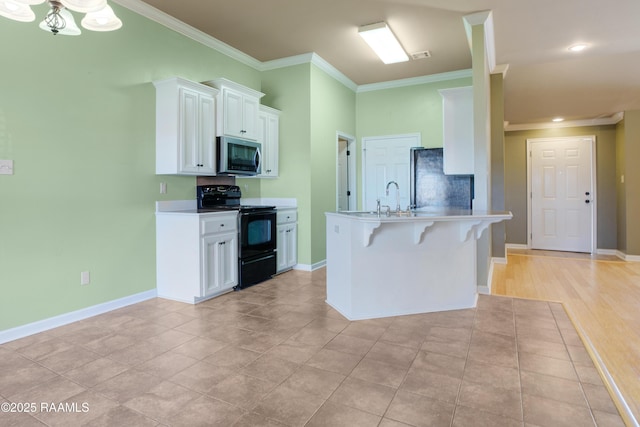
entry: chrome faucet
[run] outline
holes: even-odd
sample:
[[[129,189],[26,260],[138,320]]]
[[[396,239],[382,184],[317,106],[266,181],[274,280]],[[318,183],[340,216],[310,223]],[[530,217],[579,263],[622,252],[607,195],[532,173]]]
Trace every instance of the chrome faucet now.
[[[399,214],[401,213],[400,200],[399,187],[396,181],[389,181],[386,186],[386,196],[389,196],[389,185],[394,184],[396,188],[396,213]]]

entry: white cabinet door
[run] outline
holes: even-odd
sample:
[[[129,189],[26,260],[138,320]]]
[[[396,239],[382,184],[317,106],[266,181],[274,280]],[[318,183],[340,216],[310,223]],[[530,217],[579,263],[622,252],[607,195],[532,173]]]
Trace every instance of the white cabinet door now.
[[[252,140],[256,140],[258,135],[258,117],[259,101],[257,98],[250,96],[243,96],[242,109],[243,109],[242,116],[243,125],[242,134],[243,138]]]
[[[297,264],[297,212],[295,208],[284,208],[277,211],[277,272],[279,273],[292,268]]]
[[[277,225],[277,272],[283,271],[287,269],[288,247],[288,243],[287,234],[288,225],[287,224],[283,225]]]
[[[472,86],[439,90],[443,100],[443,165],[444,173],[448,175],[469,175],[474,174],[474,148],[473,125],[473,97]]]
[[[198,128],[199,124],[199,96],[197,92],[184,87],[179,89],[179,113],[180,115],[179,120],[180,136],[177,142],[180,150],[180,164],[178,172],[193,173],[198,173],[199,157],[200,133]]]
[[[286,268],[293,268],[297,263],[297,224],[291,224],[285,234],[286,244],[287,249],[286,258]]]
[[[244,110],[244,98],[242,94],[229,89],[223,89],[223,111],[222,109],[223,123],[222,130],[225,135],[238,137],[240,138],[244,137],[243,132],[244,124],[243,120]]]
[[[204,83],[220,90],[219,99],[219,105],[221,105],[217,114],[218,123],[217,130],[217,136],[229,136],[251,140],[257,140],[258,136],[258,114],[260,99],[265,94],[244,86],[224,78],[218,78]]]
[[[220,292],[234,287],[237,283],[237,233],[229,233],[227,234],[219,234],[205,235],[202,239],[202,296],[206,296]]]
[[[262,165],[260,177],[278,177],[279,123],[279,111],[266,106],[260,106],[260,111],[258,115],[258,142],[262,142]]]
[[[200,133],[199,142],[199,159],[198,174],[203,175],[216,175],[216,156],[215,115],[215,99],[213,96],[200,94],[199,99],[199,129]]]
[[[156,174],[195,175],[215,175],[216,169],[215,135],[216,89],[176,77],[154,83],[156,90]]]

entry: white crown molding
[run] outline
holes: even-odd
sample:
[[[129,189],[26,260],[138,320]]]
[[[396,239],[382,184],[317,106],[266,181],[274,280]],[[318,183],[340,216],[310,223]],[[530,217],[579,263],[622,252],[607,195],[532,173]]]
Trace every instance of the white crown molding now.
[[[464,78],[473,76],[471,70],[462,70],[418,77],[364,85],[358,85],[351,80],[327,61],[315,53],[308,53],[270,61],[262,62],[219,40],[178,20],[171,16],[139,0],[111,0],[114,2],[134,12],[196,41],[259,71],[267,71],[301,64],[310,63],[316,66],[354,92],[364,92],[430,83]],[[481,16],[487,13],[491,16],[491,12],[480,12],[480,13],[467,16],[473,20],[475,15],[479,15],[474,18],[484,22],[488,19]],[[491,37],[493,37],[492,22],[491,20]]]
[[[491,73],[492,74],[502,74],[504,79],[506,76],[507,72],[509,68],[509,64],[498,64],[500,65],[496,65]]]
[[[356,92],[358,93],[381,90],[423,84],[440,82],[464,78],[472,78],[472,69],[467,69],[465,70],[461,70],[424,76],[390,81],[363,85],[359,85]]]
[[[111,0],[111,1],[179,33],[193,40],[213,49],[257,70],[259,70],[262,63],[256,59],[225,43],[201,31],[196,29],[157,9],[139,0]]]
[[[570,121],[566,121],[557,123],[542,123],[520,124],[516,124],[512,125],[505,121],[504,131],[510,131],[537,130],[542,129],[568,128],[573,127],[598,126],[603,125],[611,125],[619,123],[625,115],[621,112],[605,118],[604,118]]]
[[[341,72],[317,54],[315,53],[307,53],[294,56],[263,62],[260,68],[261,71],[265,71],[283,68],[303,64],[310,63],[316,66],[345,86],[355,92],[358,86],[351,80]]]
[[[485,47],[489,69],[492,74],[496,67],[495,42],[494,29],[492,11],[483,11],[463,16],[464,25],[470,49],[472,49],[472,27],[478,25],[484,26]]]

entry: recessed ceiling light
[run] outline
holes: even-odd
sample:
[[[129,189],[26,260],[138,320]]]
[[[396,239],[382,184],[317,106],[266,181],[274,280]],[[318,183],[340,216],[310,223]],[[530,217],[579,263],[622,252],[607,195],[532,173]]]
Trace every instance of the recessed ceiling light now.
[[[553,118],[552,121],[555,122],[560,122],[564,121],[564,118],[560,117],[555,117],[557,118]]]
[[[574,52],[580,52],[584,50],[589,47],[589,45],[585,43],[576,43],[578,44],[571,45],[568,49],[569,51]]]

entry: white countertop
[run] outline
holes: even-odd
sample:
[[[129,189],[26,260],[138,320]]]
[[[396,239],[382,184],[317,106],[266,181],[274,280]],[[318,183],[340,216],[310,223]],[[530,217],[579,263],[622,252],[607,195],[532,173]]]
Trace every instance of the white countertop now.
[[[512,213],[508,211],[477,211],[461,209],[431,208],[414,210],[409,213],[403,212],[398,216],[395,211],[391,211],[388,217],[383,210],[379,216],[376,211],[351,211],[327,212],[326,216],[338,216],[345,217],[360,221],[390,222],[407,221],[449,221],[472,220],[497,219],[512,219]]]
[[[223,215],[233,213],[229,211],[207,212],[198,212],[196,200],[172,200],[170,201],[156,201],[156,214],[181,215],[204,215],[208,216],[213,215]],[[276,209],[296,209],[296,199],[243,199],[240,200],[242,204],[276,206]]]

